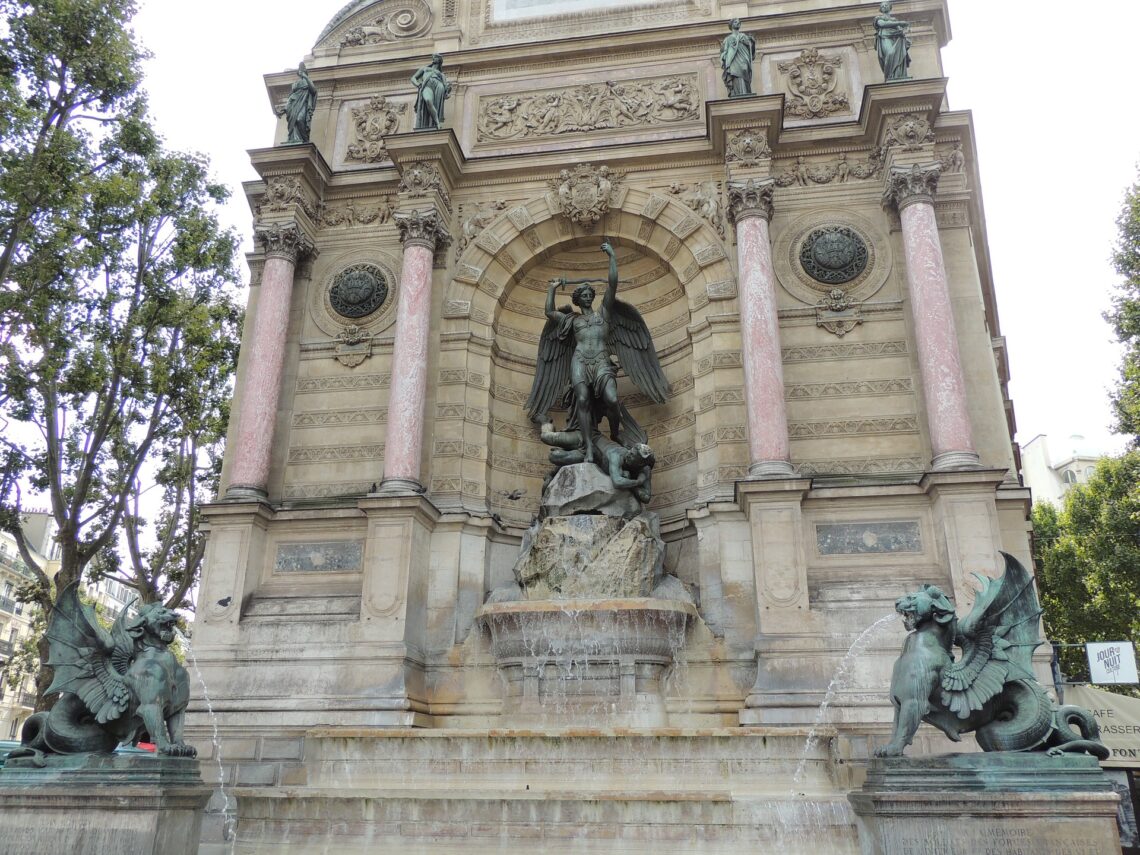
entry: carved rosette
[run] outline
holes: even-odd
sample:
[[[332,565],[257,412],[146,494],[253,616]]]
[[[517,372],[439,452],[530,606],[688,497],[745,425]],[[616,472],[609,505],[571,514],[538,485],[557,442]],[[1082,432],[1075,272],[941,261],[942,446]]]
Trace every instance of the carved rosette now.
[[[406,247],[414,245],[425,246],[433,251],[450,243],[451,237],[444,225],[439,212],[433,209],[398,212],[393,217],[400,234],[401,243]]]
[[[908,205],[917,202],[932,204],[942,170],[941,163],[933,163],[922,165],[915,165],[910,168],[902,167],[892,167],[887,177],[886,187],[882,201],[884,208],[895,208],[900,211]]]
[[[748,167],[755,166],[762,160],[771,159],[772,151],[766,139],[766,135],[762,129],[750,128],[731,133],[726,140],[726,146],[725,159],[726,163],[738,163],[743,166]]]
[[[295,223],[260,225],[255,230],[255,242],[261,246],[267,257],[276,257],[283,258],[294,264],[306,257],[315,257],[318,253],[313,242],[303,230]]]
[[[728,182],[727,187],[729,219],[735,224],[750,217],[761,217],[769,222],[773,212],[773,197],[775,184],[771,179],[759,180],[750,179],[744,182]]]

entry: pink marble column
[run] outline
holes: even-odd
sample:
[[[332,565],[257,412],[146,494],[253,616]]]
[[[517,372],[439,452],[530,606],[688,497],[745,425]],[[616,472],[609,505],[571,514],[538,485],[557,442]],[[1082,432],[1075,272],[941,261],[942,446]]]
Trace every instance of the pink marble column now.
[[[773,267],[769,231],[774,183],[770,180],[743,182],[729,182],[729,211],[736,226],[743,363],[750,452],[749,476],[755,478],[777,478],[795,475],[791,463],[780,343],[775,273]]]
[[[426,390],[430,328],[433,257],[437,244],[448,239],[436,210],[399,212],[394,216],[404,245],[392,369],[392,381],[388,409],[388,423],[382,493],[424,492],[421,480],[421,461],[424,433]]]
[[[914,323],[914,332],[923,386],[933,457],[931,465],[933,470],[976,468],[980,458],[975,450],[967,403],[966,384],[961,361],[957,333],[933,201],[941,169],[938,163],[908,168],[896,167],[889,173],[884,203],[897,207],[902,225],[907,281]]]
[[[226,498],[230,500],[266,499],[275,422],[282,381],[291,300],[296,265],[300,257],[313,252],[312,241],[294,224],[268,226],[258,230],[254,238],[265,248],[266,257],[248,344],[247,366],[242,387],[238,396],[236,443],[229,453],[234,457]]]

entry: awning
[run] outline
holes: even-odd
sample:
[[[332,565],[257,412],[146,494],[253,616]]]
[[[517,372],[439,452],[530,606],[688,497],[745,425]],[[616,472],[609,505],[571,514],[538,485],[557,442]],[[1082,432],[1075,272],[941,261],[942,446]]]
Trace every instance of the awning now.
[[[1073,704],[1087,708],[1092,712],[1100,728],[1102,742],[1112,751],[1111,758],[1102,762],[1102,766],[1140,769],[1140,699],[1118,695],[1084,685],[1066,687],[1064,693],[1065,704]]]

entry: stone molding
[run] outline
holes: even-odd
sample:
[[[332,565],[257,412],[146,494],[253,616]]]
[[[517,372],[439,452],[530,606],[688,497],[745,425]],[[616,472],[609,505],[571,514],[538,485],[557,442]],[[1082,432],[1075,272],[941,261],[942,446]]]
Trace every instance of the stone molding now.
[[[394,220],[399,231],[401,244],[405,247],[418,245],[427,247],[434,252],[438,246],[450,243],[450,235],[443,223],[439,212],[434,209],[404,211],[394,213]]]
[[[910,204],[921,203],[933,205],[934,197],[942,170],[941,164],[936,162],[922,165],[916,164],[909,168],[903,167],[892,167],[887,175],[886,186],[883,197],[883,206],[900,211]]]
[[[774,210],[773,201],[775,182],[770,179],[759,180],[749,179],[743,182],[730,181],[727,185],[728,207],[729,218],[735,225],[743,220],[752,217],[759,217],[770,222]]]
[[[294,264],[306,257],[316,257],[318,252],[313,241],[297,223],[266,224],[255,227],[255,242],[261,246],[267,257],[283,258]]]

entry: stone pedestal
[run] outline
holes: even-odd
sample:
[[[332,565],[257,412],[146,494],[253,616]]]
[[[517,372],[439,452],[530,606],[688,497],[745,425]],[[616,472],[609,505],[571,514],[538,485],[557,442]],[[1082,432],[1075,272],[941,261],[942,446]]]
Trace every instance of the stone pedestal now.
[[[1094,757],[1083,755],[1052,757],[1042,753],[989,753],[872,760],[863,789],[848,796],[857,818],[863,855],[1110,855],[1121,852],[1116,826],[1117,797]]]
[[[0,772],[0,855],[35,853],[69,853],[73,855],[197,855],[203,811],[212,791],[202,782],[198,760],[137,754],[48,757],[48,768],[36,768],[29,759],[10,760]]]

